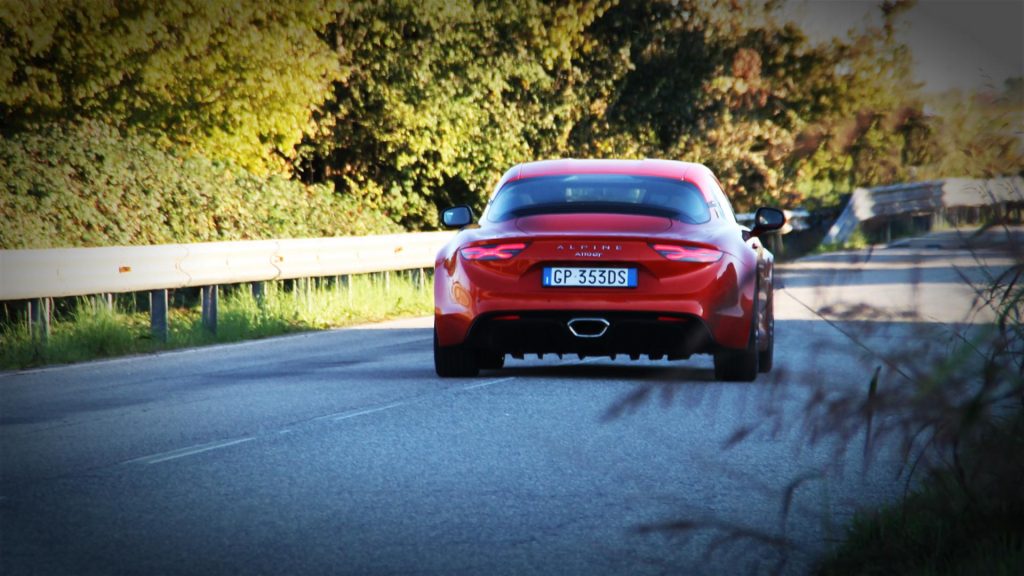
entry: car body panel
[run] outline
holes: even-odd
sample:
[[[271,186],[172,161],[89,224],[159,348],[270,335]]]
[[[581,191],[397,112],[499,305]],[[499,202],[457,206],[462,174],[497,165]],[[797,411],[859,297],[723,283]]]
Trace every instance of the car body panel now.
[[[478,224],[465,227],[437,254],[435,281],[435,329],[439,346],[505,346],[492,338],[496,323],[525,327],[548,321],[550,330],[562,330],[556,325],[570,317],[614,315],[624,324],[647,325],[653,332],[664,326],[692,323],[694,332],[708,335],[703,341],[674,350],[677,357],[747,347],[756,311],[758,336],[768,337],[771,329],[768,314],[771,298],[773,257],[756,236],[735,222],[713,174],[700,164],[669,161],[559,160],[522,164],[507,171],[495,189],[496,194],[509,183],[549,176],[584,174],[623,174],[675,179],[695,184],[713,208],[710,222],[693,224],[657,215],[608,213],[539,214],[514,217],[498,222],[490,221],[486,209]],[[637,269],[637,287],[544,287],[541,280],[544,267],[624,267]],[[722,253],[714,262],[671,261],[652,247],[662,244]],[[460,251],[468,247],[513,245],[524,246],[510,259],[469,260]],[[524,342],[493,352],[573,352],[573,338],[551,344],[552,350],[530,350],[535,343]],[[603,347],[579,340],[578,350],[614,355],[617,347],[635,351],[623,341]],[[647,342],[654,349],[662,350],[656,343]]]

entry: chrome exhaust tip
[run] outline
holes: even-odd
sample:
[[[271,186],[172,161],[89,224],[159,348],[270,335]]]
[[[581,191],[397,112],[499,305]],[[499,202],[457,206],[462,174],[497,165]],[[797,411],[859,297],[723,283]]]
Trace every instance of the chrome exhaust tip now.
[[[573,335],[579,338],[599,338],[606,333],[610,325],[608,321],[602,318],[573,318],[567,322],[568,328]]]

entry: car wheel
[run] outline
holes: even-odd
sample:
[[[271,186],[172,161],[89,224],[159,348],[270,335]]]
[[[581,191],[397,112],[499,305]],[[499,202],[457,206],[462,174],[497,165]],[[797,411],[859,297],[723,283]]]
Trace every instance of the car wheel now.
[[[433,338],[435,371],[439,377],[473,377],[479,374],[480,365],[478,361],[478,356],[475,352],[462,345],[443,347],[439,345],[437,334],[435,329]]]
[[[772,369],[773,363],[774,335],[774,325],[773,296],[769,295],[767,310],[767,331],[766,335],[767,345],[764,350],[761,350],[758,355],[758,370],[762,373],[767,373]]]
[[[480,352],[478,358],[478,365],[480,369],[500,369],[504,366],[505,358],[505,354],[485,350]]]
[[[714,366],[716,379],[724,381],[739,381],[750,382],[756,379],[758,372],[758,363],[760,355],[757,342],[757,315],[755,309],[751,324],[751,331],[746,348],[742,350],[724,349],[714,353]]]

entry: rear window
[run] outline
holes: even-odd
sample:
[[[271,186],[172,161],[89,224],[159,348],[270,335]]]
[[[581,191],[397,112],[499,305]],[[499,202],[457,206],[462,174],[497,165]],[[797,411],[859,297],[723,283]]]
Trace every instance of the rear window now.
[[[588,212],[638,214],[662,216],[693,224],[705,223],[710,220],[710,209],[701,191],[692,183],[655,176],[603,175],[574,175],[539,177],[513,182],[502,188],[491,201],[487,209],[487,220],[497,222],[528,215]]]

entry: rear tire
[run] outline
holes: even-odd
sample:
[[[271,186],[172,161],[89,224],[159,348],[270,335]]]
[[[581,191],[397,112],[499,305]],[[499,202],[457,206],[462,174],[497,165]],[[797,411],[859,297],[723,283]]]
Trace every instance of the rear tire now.
[[[774,323],[773,300],[773,296],[769,294],[767,317],[767,324],[768,328],[766,337],[767,341],[767,345],[765,349],[759,352],[758,357],[758,368],[760,373],[767,373],[772,369],[773,365],[774,333]]]
[[[723,381],[735,381],[750,382],[756,380],[759,370],[759,359],[761,355],[758,350],[757,327],[757,315],[755,310],[753,315],[751,330],[746,349],[741,350],[725,349],[714,353],[714,366],[716,379]]]
[[[443,347],[439,345],[437,334],[435,329],[433,338],[435,371],[439,377],[473,377],[479,374],[480,366],[478,354],[464,345],[460,345]]]

